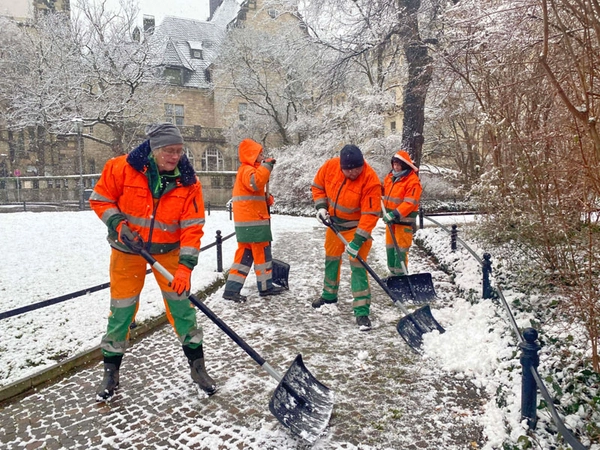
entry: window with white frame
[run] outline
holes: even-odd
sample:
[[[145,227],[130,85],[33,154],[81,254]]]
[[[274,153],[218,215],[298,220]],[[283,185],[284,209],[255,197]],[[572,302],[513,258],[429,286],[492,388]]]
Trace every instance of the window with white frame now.
[[[164,104],[165,110],[165,121],[172,123],[178,126],[184,126],[184,105],[166,103]]]
[[[202,171],[220,171],[224,170],[224,162],[223,157],[221,153],[217,148],[211,147],[206,150],[203,155],[202,162]]]

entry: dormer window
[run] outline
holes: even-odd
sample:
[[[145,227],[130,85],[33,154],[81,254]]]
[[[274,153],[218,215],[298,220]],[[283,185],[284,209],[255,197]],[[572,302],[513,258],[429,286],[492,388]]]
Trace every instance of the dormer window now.
[[[194,59],[203,59],[203,47],[202,42],[194,41],[188,41],[188,42],[190,49],[190,56]]]
[[[168,83],[176,85],[182,85],[182,76],[181,69],[177,68],[164,68],[163,73],[164,78],[166,79]]]

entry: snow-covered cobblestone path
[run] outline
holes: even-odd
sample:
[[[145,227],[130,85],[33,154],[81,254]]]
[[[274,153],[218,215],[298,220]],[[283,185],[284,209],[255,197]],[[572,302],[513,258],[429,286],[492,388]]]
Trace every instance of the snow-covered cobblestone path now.
[[[320,293],[323,270],[323,227],[315,228],[312,232],[282,233],[274,244],[274,257],[291,263],[290,291],[280,297],[258,298],[253,277],[249,277],[243,292],[251,297],[242,305],[222,301],[220,290],[205,301],[207,305],[277,370],[284,373],[296,355],[301,353],[308,369],[336,393],[335,407],[327,432],[311,447],[315,449],[479,449],[483,443],[480,421],[484,392],[467,380],[443,372],[430,361],[412,353],[394,328],[402,313],[373,281],[372,319],[374,328],[368,333],[358,331],[352,314],[348,263],[344,262],[340,303],[315,310],[309,305]],[[205,330],[205,350],[208,372],[219,382],[220,390],[212,397],[200,397],[190,380],[188,367],[172,330],[167,325],[137,342],[125,356],[121,370],[121,389],[109,405],[94,403],[94,390],[101,377],[101,363],[95,363],[32,393],[0,406],[0,448],[40,449],[303,449],[307,446],[288,432],[269,412],[268,404],[276,382],[209,320],[198,311],[198,317]],[[449,279],[413,247],[410,260],[412,273],[432,271],[441,304],[450,304],[455,293]],[[385,262],[374,256],[369,262],[378,273],[385,275]]]

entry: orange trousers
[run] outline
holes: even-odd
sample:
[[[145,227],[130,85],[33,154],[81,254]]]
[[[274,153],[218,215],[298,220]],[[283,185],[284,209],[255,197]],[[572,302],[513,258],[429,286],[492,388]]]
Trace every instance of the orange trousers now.
[[[240,293],[241,290],[253,264],[257,280],[258,291],[264,291],[269,289],[273,286],[272,281],[272,255],[270,242],[248,243],[242,243],[238,242],[238,247],[235,254],[233,263],[230,270],[224,292],[226,294]]]
[[[147,266],[146,260],[141,255],[125,253],[112,248],[110,263],[110,288],[111,302],[106,334],[102,337],[101,348],[104,356],[122,355],[127,350],[130,334],[130,325],[134,320],[139,307],[140,294],[145,282]],[[202,344],[202,329],[197,326],[195,309],[187,296],[180,296],[169,286],[169,282],[160,273],[153,269],[154,276],[161,290],[166,311],[166,316],[182,344],[194,348]],[[179,250],[163,254],[153,254],[157,261],[171,273],[175,273],[179,263]]]

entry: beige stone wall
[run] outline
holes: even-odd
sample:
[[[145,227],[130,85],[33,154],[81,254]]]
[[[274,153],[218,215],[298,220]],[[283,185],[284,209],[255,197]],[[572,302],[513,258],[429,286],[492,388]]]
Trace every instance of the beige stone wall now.
[[[33,1],[31,0],[0,0],[0,15],[10,17],[16,20],[32,20],[34,16]]]
[[[222,133],[238,119],[238,104],[243,100],[235,96],[232,87],[219,85],[217,80],[214,90],[184,88],[172,86],[160,105],[155,106],[160,111],[164,111],[164,103],[184,105],[184,124],[181,128],[187,149],[195,169],[199,171],[203,169],[202,161],[206,151],[210,149],[219,151],[223,159],[222,169],[226,171],[236,171],[239,165],[236,146],[228,146]],[[39,162],[38,175],[70,175],[79,173],[79,167],[77,137],[72,135],[54,137],[47,143],[44,158],[23,151],[11,160],[7,141],[0,136],[0,170],[3,160],[6,171],[11,172],[17,167],[24,174],[27,166]],[[106,162],[118,153],[109,145],[113,138],[109,128],[97,124],[92,129],[85,127],[82,140],[83,174],[100,173]],[[263,0],[255,1],[256,7],[248,10],[244,26],[257,27],[275,32],[282,22],[293,23],[295,27],[299,21],[291,15],[269,15],[269,8],[263,7]],[[0,0],[0,5],[31,5],[44,5],[38,0]],[[144,134],[131,137],[131,145],[126,145],[128,151],[144,139]],[[55,4],[56,9],[69,9],[69,0],[58,0]],[[268,140],[267,145],[277,145],[277,142]],[[40,161],[45,161],[45,168]]]

